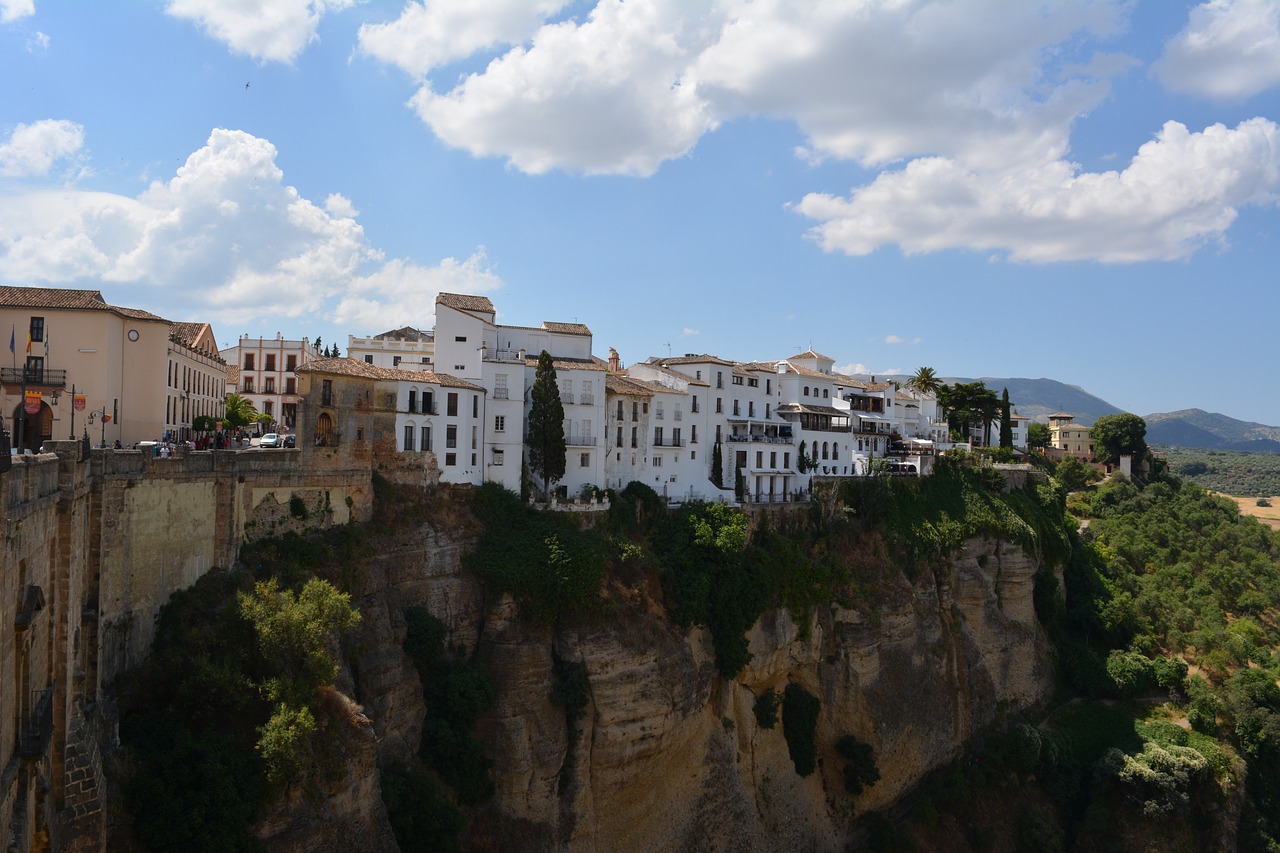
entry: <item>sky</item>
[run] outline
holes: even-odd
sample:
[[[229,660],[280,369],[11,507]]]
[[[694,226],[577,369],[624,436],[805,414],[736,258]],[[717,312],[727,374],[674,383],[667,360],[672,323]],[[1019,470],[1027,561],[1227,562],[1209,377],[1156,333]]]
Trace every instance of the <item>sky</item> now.
[[[0,283],[100,289],[108,302],[211,325],[222,346],[243,336],[321,337],[326,344],[409,325],[430,330],[438,291],[486,294],[504,323],[581,322],[591,327],[598,356],[616,347],[624,363],[687,352],[772,361],[812,348],[835,359],[838,370],[887,376],[930,366],[941,376],[1057,378],[1140,415],[1195,407],[1280,426],[1280,0],[953,0],[587,0],[154,0],[0,0]]]

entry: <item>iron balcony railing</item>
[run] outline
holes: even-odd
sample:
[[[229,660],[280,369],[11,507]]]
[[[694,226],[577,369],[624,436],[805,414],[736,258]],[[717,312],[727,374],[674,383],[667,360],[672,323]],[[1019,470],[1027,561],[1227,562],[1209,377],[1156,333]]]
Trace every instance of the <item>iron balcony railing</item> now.
[[[38,368],[25,366],[21,367],[0,368],[0,382],[6,384],[19,385],[23,383],[33,386],[62,387],[66,386],[67,373],[66,369]]]

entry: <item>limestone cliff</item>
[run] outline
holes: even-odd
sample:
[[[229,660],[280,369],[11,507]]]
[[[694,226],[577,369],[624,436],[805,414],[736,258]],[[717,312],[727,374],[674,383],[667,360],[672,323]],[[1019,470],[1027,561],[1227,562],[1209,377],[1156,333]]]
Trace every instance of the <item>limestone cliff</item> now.
[[[400,532],[365,565],[356,584],[356,600],[364,615],[349,684],[378,733],[380,759],[401,760],[417,747],[424,713],[417,673],[401,651],[406,606],[425,605],[450,627],[450,643],[475,651],[497,687],[497,701],[479,727],[494,766],[497,796],[485,815],[484,830],[510,850],[843,850],[854,814],[890,806],[932,769],[956,757],[969,737],[1004,710],[1028,707],[1046,698],[1052,684],[1047,645],[1032,608],[1036,560],[1004,541],[972,540],[951,560],[912,579],[894,570],[872,609],[823,607],[798,625],[788,610],[767,611],[750,632],[751,662],[730,682],[717,675],[710,639],[704,630],[681,631],[663,617],[619,603],[579,624],[556,631],[521,617],[509,599],[487,600],[482,584],[460,568],[466,540],[425,525]],[[818,772],[799,778],[789,757],[781,726],[764,731],[752,713],[756,695],[796,682],[821,699]],[[845,793],[834,741],[848,733],[873,746],[882,779],[855,799]],[[586,665],[591,701],[575,724],[549,699],[554,655]]]

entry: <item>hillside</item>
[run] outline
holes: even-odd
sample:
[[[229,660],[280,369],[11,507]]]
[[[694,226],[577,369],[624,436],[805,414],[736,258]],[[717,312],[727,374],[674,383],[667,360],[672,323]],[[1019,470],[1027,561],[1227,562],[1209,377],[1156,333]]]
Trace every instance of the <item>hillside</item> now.
[[[1033,420],[1045,421],[1047,415],[1058,412],[1068,412],[1074,415],[1076,422],[1089,426],[1099,417],[1110,414],[1118,414],[1125,411],[1075,385],[1069,385],[1053,379],[1005,378],[982,377],[978,379],[966,378],[948,378],[943,381],[949,384],[980,381],[998,393],[1004,388],[1008,388],[1011,401],[1018,413]]]
[[[1280,428],[1252,422],[1241,421],[1219,413],[1212,413],[1199,409],[1186,409],[1173,412],[1146,415],[1148,443],[1155,444],[1206,449],[1280,453]]]

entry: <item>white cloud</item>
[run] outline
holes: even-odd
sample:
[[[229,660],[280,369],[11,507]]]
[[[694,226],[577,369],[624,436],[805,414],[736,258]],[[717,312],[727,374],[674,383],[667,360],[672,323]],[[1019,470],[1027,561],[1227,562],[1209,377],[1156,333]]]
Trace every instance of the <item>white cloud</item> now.
[[[1048,261],[1091,259],[1112,262],[1183,259],[1205,244],[1221,240],[1242,205],[1274,205],[1280,195],[1280,126],[1258,117],[1230,129],[1216,124],[1194,134],[1177,122],[1167,122],[1154,140],[1142,145],[1125,170],[1084,174],[1065,159],[989,173],[968,169],[953,159],[936,157],[913,160],[900,170],[884,173],[847,197],[810,193],[795,209],[820,223],[811,232],[826,250],[862,256],[884,245],[897,244],[907,254],[957,248],[1005,251],[1013,260]]]
[[[853,362],[833,368],[835,372],[848,375],[866,375],[872,372],[868,366],[862,363],[856,362]]]
[[[275,163],[277,151],[270,142],[241,131],[213,130],[206,145],[192,154],[171,179],[154,182],[137,197],[69,190],[48,190],[11,194],[0,208],[0,278],[33,283],[63,284],[108,282],[147,289],[142,301],[174,319],[194,318],[239,324],[269,315],[302,316],[324,313],[337,301],[344,320],[368,319],[376,292],[405,298],[410,285],[429,287],[442,280],[456,289],[497,287],[498,278],[486,267],[482,251],[460,264],[448,258],[436,269],[396,260],[384,264],[382,254],[369,245],[351,204],[343,195],[330,195],[322,207],[300,196]],[[384,318],[394,314],[385,302]],[[422,310],[415,301],[405,307]]]
[[[687,336],[694,336],[700,334],[700,331],[696,329],[686,327],[682,329],[682,335]]]
[[[35,14],[34,0],[0,0],[0,23],[6,23]]]
[[[1171,90],[1222,99],[1242,99],[1280,85],[1280,4],[1272,0],[1211,0],[1191,9],[1186,27],[1166,44],[1162,57],[1151,70]]]
[[[649,175],[664,161],[686,154],[703,134],[734,118],[756,114],[794,120],[810,138],[799,150],[814,161],[831,156],[880,164],[920,153],[945,154],[979,166],[1064,152],[1071,122],[1106,94],[1105,76],[1128,66],[1115,58],[1045,71],[1050,58],[1077,35],[1105,36],[1120,26],[1121,7],[1102,0],[1029,3],[1024,0],[992,0],[978,16],[968,6],[911,0],[893,3],[853,0],[795,3],[788,0],[726,0],[713,4],[665,0],[621,3],[601,0],[583,21],[568,20],[529,29],[555,2],[514,14],[509,0],[488,0],[491,21],[451,4],[409,7],[398,21],[361,30],[364,51],[420,77],[447,61],[507,42],[514,46],[445,92],[424,84],[411,102],[441,140],[481,156],[501,156],[526,173],[552,170]]]
[[[416,78],[421,78],[434,68],[496,46],[522,43],[550,16],[566,5],[567,0],[435,0],[429,6],[424,2],[411,2],[406,5],[399,18],[389,23],[361,25],[358,36],[360,49],[366,54],[398,67]]]
[[[426,267],[399,259],[391,260],[371,275],[353,278],[333,313],[333,319],[337,322],[364,329],[386,329],[402,325],[411,317],[413,323],[427,327],[433,326],[435,296],[441,291],[476,294],[492,291],[502,286],[501,278],[490,268],[483,246],[463,262],[447,257],[438,266]]]
[[[247,55],[257,60],[290,63],[316,38],[319,20],[327,9],[343,9],[352,6],[357,0],[211,0],[170,0],[165,10],[170,16],[198,23],[209,36],[228,45],[233,51]]]
[[[921,338],[917,337],[908,341],[900,336],[891,333],[884,338],[884,343],[890,345],[898,345],[905,344],[916,345],[922,342]]]
[[[79,152],[84,143],[84,131],[82,126],[70,121],[47,119],[29,124],[17,124],[7,141],[0,143],[0,176],[11,177],[38,176],[47,175],[57,161],[71,157]]]

